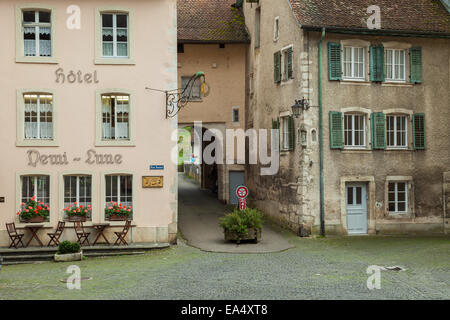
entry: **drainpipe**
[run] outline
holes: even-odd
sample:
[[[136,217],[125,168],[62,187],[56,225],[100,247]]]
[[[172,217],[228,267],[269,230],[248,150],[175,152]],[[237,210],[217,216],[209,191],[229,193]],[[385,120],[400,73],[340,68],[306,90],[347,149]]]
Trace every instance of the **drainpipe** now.
[[[322,42],[325,36],[326,29],[322,27],[322,32],[320,40],[318,46],[318,55],[319,81],[318,85],[319,91],[319,145],[320,167],[320,235],[324,237],[325,235],[324,198],[324,178],[323,165],[324,161],[323,152],[323,116],[322,93]]]

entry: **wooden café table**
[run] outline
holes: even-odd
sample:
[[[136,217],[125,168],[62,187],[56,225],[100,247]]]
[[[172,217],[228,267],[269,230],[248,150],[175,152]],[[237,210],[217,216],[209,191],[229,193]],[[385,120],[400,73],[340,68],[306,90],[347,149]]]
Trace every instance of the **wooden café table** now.
[[[95,229],[98,231],[98,235],[93,243],[94,246],[96,244],[100,237],[101,235],[103,238],[109,246],[110,243],[105,236],[104,233],[103,233],[106,228],[110,226],[110,224],[108,223],[93,223],[92,225],[94,229]]]
[[[25,247],[28,247],[31,242],[33,239],[34,238],[39,243],[42,248],[43,246],[43,244],[37,235],[38,230],[44,227],[44,224],[29,224],[25,226],[24,225],[24,229],[29,229],[29,230],[31,233],[31,237],[27,243],[26,243]]]

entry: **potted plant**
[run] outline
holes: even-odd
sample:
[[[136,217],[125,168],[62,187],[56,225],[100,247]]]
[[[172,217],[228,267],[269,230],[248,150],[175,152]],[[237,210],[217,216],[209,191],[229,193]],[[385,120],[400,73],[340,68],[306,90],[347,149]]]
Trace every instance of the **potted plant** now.
[[[92,209],[91,205],[86,206],[88,207],[83,207],[83,205],[79,205],[79,207],[77,202],[74,202],[73,204],[64,209],[69,220],[70,221],[80,221],[85,222],[88,215],[91,213]]]
[[[263,219],[263,215],[259,210],[255,209],[248,208],[243,211],[236,209],[231,213],[220,219],[220,226],[224,229],[225,241],[235,241],[238,243],[243,240],[252,240],[256,242],[260,241]]]
[[[131,206],[128,207],[118,203],[111,201],[109,205],[105,209],[105,213],[107,218],[111,221],[121,221],[129,219],[133,212]]]
[[[40,201],[36,201],[36,197],[34,195],[27,203],[21,202],[21,210],[16,214],[20,216],[20,221],[31,223],[42,223],[49,217],[50,209],[51,208]]]
[[[59,246],[58,250],[54,256],[54,261],[58,262],[79,261],[82,260],[83,256],[81,248],[81,245],[77,242],[72,243],[72,242],[66,240],[60,243]]]

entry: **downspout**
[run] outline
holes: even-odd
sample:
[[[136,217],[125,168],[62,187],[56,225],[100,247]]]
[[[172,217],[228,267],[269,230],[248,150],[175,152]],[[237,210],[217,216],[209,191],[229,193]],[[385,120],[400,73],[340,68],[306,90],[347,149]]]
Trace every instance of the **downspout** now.
[[[323,116],[322,93],[322,59],[323,61],[322,52],[322,42],[325,36],[326,29],[322,27],[322,32],[320,40],[318,46],[318,58],[319,78],[318,76],[319,81],[318,85],[319,91],[319,145],[320,167],[320,235],[324,237],[325,235],[324,198],[324,167],[323,144]]]

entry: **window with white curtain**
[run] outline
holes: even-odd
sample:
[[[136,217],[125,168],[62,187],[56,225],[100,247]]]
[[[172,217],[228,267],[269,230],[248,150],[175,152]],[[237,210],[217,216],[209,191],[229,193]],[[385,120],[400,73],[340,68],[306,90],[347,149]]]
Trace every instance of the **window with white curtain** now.
[[[78,207],[81,205],[83,208],[87,208],[90,205],[92,205],[92,177],[88,175],[65,175],[64,178],[64,207],[66,208],[76,202]]]
[[[105,204],[108,207],[111,201],[129,207],[133,205],[133,198],[132,181],[133,177],[130,175],[105,175],[106,182],[106,186],[105,195],[106,195]]]
[[[128,42],[128,14],[110,13],[104,13],[101,15],[102,19],[102,57],[129,57]]]
[[[129,104],[130,100],[128,95],[103,94],[101,98],[102,102],[102,140],[129,140],[129,113],[130,109]]]
[[[53,96],[50,94],[23,94],[24,104],[24,135],[25,139],[30,139],[53,140]]]
[[[405,50],[386,49],[385,52],[385,77],[387,81],[397,81],[404,82],[406,79],[406,74],[405,59],[406,55]]]
[[[23,51],[24,56],[33,56],[48,57],[52,56],[51,21],[51,12],[44,10],[24,10],[23,13],[22,25],[23,29],[24,53]]]
[[[365,80],[365,49],[360,47],[344,47],[343,57],[344,69],[344,78],[350,80]]]
[[[21,176],[21,202],[25,203],[29,202],[33,196],[36,197],[36,201],[40,201],[46,205],[50,205],[50,177],[48,176],[36,175],[38,176]]]

